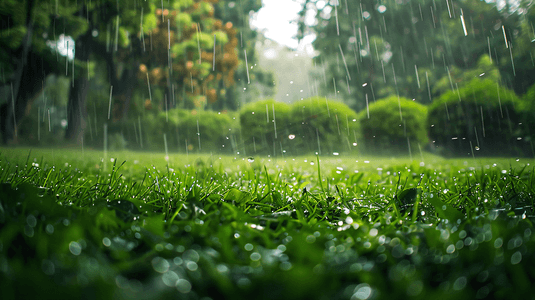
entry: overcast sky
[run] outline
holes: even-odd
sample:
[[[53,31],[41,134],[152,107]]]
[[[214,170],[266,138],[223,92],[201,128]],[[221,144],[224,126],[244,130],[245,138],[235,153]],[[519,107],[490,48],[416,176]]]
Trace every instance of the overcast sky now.
[[[298,46],[298,42],[296,38],[298,28],[297,23],[298,17],[298,13],[301,9],[303,4],[301,0],[263,0],[263,7],[251,18],[251,26],[259,31],[264,33],[265,37],[285,46],[302,51],[306,50],[310,55],[313,51],[311,44],[315,37],[313,36],[307,36]]]

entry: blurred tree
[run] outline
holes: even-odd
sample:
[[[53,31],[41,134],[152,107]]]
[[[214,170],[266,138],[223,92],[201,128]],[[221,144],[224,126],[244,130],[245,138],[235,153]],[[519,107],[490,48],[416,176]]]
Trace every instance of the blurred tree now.
[[[220,20],[213,18],[213,5],[208,1],[203,0],[180,6],[175,4],[174,10],[160,9],[156,11],[157,26],[149,33],[151,37],[151,44],[144,46],[152,48],[140,60],[137,72],[138,79],[146,84],[150,84],[152,88],[159,87],[165,89],[164,98],[159,104],[161,110],[167,110],[174,107],[181,102],[183,107],[190,108],[203,108],[207,105],[212,105],[225,98],[226,90],[234,85],[234,73],[240,62],[237,53],[237,44],[236,31],[231,22],[224,23]]]
[[[135,89],[131,87],[136,79],[136,73],[138,62],[143,55],[142,34],[136,39],[138,32],[148,32],[156,26],[155,5],[146,1],[110,0],[102,1],[78,2],[78,8],[73,14],[85,19],[88,28],[75,41],[75,62],[85,67],[84,71],[76,74],[70,93],[68,107],[68,125],[65,138],[72,142],[81,143],[86,125],[86,100],[88,92],[88,84],[91,74],[90,68],[96,66],[95,61],[105,61],[110,88],[109,86],[110,101],[113,102],[114,118],[119,119],[127,115],[132,95]],[[111,119],[111,111],[108,111],[108,119]]]
[[[533,35],[529,21],[534,11],[527,3],[519,8],[508,2],[505,6],[487,1],[453,1],[439,2],[430,0],[412,1],[385,0],[379,3],[371,0],[358,1],[327,1],[306,0],[300,15],[299,39],[310,33],[317,36],[313,44],[320,54],[314,59],[319,71],[316,79],[323,94],[333,94],[347,101],[356,109],[362,109],[365,105],[364,96],[373,99],[394,94],[423,102],[431,102],[439,95],[440,89],[433,90],[435,83],[441,79],[451,77],[452,69],[461,72],[476,68],[480,57],[486,53],[500,70],[500,78],[521,94],[535,79],[528,72],[534,66],[526,64],[530,56],[529,37]],[[311,14],[316,23],[308,28],[305,21]],[[515,71],[527,73],[522,78]],[[459,86],[470,81],[463,79]]]
[[[28,110],[33,98],[43,89],[45,80],[48,74],[61,72],[65,69],[60,62],[57,45],[58,35],[77,37],[87,29],[84,18],[72,14],[77,9],[73,1],[63,1],[54,5],[47,1],[23,1],[7,0],[0,3],[0,63],[2,71],[2,84],[9,87],[4,95],[4,100],[0,108],[0,129],[3,143],[17,142],[17,125]],[[69,62],[65,57],[65,65],[68,66]],[[55,53],[51,49],[50,45],[54,45]],[[61,26],[61,30],[57,30],[56,26]]]
[[[449,74],[436,81],[433,88],[432,87],[433,94],[438,94],[440,95],[448,91],[456,91],[459,87],[459,85],[463,86],[475,78],[490,80],[497,83],[501,82],[501,78],[499,69],[496,65],[492,63],[492,59],[484,53],[479,59],[476,66],[474,68],[466,70],[456,66],[452,66]]]
[[[275,92],[273,73],[262,69],[257,66],[259,59],[256,50],[256,43],[259,39],[257,31],[251,29],[249,21],[251,16],[258,11],[262,6],[262,0],[221,0],[214,3],[214,17],[226,21],[231,22],[237,30],[237,36],[239,40],[238,49],[238,56],[242,64],[234,73],[234,79],[237,83],[233,88],[227,89],[226,97],[223,101],[219,101],[214,105],[214,109],[221,109],[226,108],[235,110],[243,102],[247,103],[263,97],[268,98],[274,96]],[[247,58],[248,71],[245,62]]]

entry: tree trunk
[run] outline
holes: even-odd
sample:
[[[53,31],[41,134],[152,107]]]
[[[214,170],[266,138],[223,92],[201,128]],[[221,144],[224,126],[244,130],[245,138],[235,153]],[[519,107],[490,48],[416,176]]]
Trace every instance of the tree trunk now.
[[[3,143],[6,144],[12,141],[16,143],[17,135],[17,123],[25,111],[26,103],[27,99],[24,99],[19,103],[21,89],[24,85],[22,84],[25,71],[28,71],[28,66],[31,68],[27,62],[29,52],[31,48],[33,31],[33,22],[32,17],[33,1],[29,1],[26,8],[27,15],[26,24],[27,31],[21,46],[21,56],[17,66],[11,86],[10,98],[5,102],[0,109],[0,115],[1,121],[0,128]]]
[[[112,51],[107,51],[103,45],[99,46],[102,57],[106,63],[110,85],[113,86],[113,106],[112,115],[114,120],[124,120],[127,118],[131,102],[131,100],[137,81],[136,73],[138,69],[139,63],[138,55],[140,55],[142,47],[138,39],[131,39],[132,49],[128,59],[123,59],[124,68],[121,68],[123,72],[118,72],[118,66],[114,57],[116,52]],[[123,52],[122,55],[126,55]]]
[[[88,91],[87,87],[88,83],[88,79],[85,73],[74,80],[73,86],[70,90],[67,109],[68,119],[68,124],[65,135],[66,140],[70,141],[77,144],[81,144],[83,141],[84,132],[86,127],[85,119],[87,115],[86,106],[86,100]],[[76,41],[75,47],[76,59],[82,61],[88,61],[91,51],[91,40],[92,38],[90,29]]]

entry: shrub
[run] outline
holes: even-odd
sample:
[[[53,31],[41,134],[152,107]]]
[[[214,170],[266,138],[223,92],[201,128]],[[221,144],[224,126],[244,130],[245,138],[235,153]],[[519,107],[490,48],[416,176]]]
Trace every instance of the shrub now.
[[[153,113],[148,111],[141,119],[141,138],[135,140],[143,150],[148,150],[165,151],[164,133],[167,141],[167,146],[169,151],[185,151],[185,137],[180,137],[180,133],[178,129],[179,121],[187,117],[188,111],[180,109],[172,109],[167,112],[163,111]],[[139,137],[139,128],[138,126],[137,131]],[[132,140],[131,136],[128,140]]]
[[[263,100],[248,104],[240,110],[239,117],[241,128],[241,133],[246,153],[251,154],[259,153],[275,155],[280,154],[280,150],[283,146],[283,142],[288,136],[288,127],[291,123],[290,106],[284,103],[271,99],[267,100]]]
[[[230,116],[224,113],[212,111],[197,111],[193,110],[182,119],[178,120],[177,137],[185,141],[178,140],[178,144],[183,143],[187,140],[188,146],[188,151],[211,152],[231,152],[234,148],[232,144],[234,134],[237,130]]]
[[[18,143],[21,145],[36,146],[56,146],[61,143],[65,144],[65,132],[67,116],[67,112],[66,107],[60,106],[51,106],[43,114],[43,108],[39,109],[40,104],[35,104],[28,106],[26,115],[22,117],[17,126],[18,130],[17,134],[18,138]],[[51,117],[49,122],[48,113],[50,113]]]
[[[164,136],[167,143],[168,151],[173,152],[177,151],[182,152],[190,151],[195,152],[209,152],[213,151],[222,152],[230,152],[232,148],[230,135],[236,130],[236,125],[234,125],[230,116],[224,113],[208,111],[173,109],[166,112],[160,112],[156,115],[151,114],[147,114],[142,121],[145,125],[142,129],[142,133],[144,149],[151,149],[160,151],[164,151],[165,147]]]
[[[518,125],[521,120],[517,107],[521,104],[517,96],[511,91],[498,85],[490,80],[481,80],[476,78],[457,92],[447,92],[429,106],[428,123],[431,138],[434,142],[436,148],[446,155],[458,155],[465,156],[473,153],[486,156],[519,155],[524,153],[525,143],[517,138],[522,136],[525,129]]]
[[[128,144],[128,143],[125,138],[121,133],[116,132],[109,136],[108,137],[108,144],[109,150],[116,151],[120,151],[125,150]]]
[[[409,149],[412,153],[419,151],[418,144],[422,147],[426,145],[428,141],[427,133],[425,128],[426,124],[427,107],[423,105],[405,98],[400,98],[392,96],[370,104],[368,109],[359,112],[358,118],[360,122],[364,145],[366,150],[371,153],[386,154],[395,154],[405,153],[409,154]]]
[[[294,122],[291,127],[291,134],[295,135],[294,139],[289,141],[293,145],[288,149],[294,149],[295,154],[301,154],[308,151],[311,152],[335,153],[352,151],[357,145],[357,141],[359,130],[356,112],[343,103],[319,97],[314,97],[296,102],[292,105],[291,115]]]

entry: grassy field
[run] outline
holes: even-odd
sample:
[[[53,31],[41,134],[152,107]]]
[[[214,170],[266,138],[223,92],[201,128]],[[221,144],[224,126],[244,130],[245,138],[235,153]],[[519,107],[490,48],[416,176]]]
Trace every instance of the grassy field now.
[[[534,298],[530,284],[535,280],[535,235],[533,231],[535,183],[534,160],[472,158],[449,160],[427,154],[406,158],[347,157],[343,156],[318,157],[314,156],[268,158],[208,155],[174,155],[128,152],[106,153],[92,151],[0,148],[0,286],[2,299],[42,298],[127,299],[406,299],[433,299]]]

